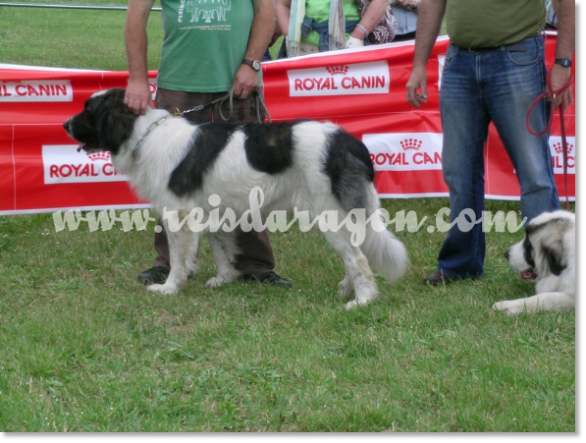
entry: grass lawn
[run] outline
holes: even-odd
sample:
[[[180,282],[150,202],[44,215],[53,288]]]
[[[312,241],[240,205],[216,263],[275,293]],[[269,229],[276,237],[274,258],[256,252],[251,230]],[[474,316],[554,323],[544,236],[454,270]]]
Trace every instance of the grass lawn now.
[[[491,309],[493,302],[533,294],[534,288],[509,269],[502,253],[524,233],[489,232],[485,278],[437,288],[422,287],[418,280],[433,271],[444,233],[427,231],[441,208],[448,206],[447,199],[384,200],[388,212],[416,211],[418,220],[428,219],[416,233],[405,228],[396,234],[407,246],[412,264],[405,278],[393,285],[378,277],[381,298],[369,307],[346,311],[335,293],[343,275],[343,262],[318,233],[290,232],[270,234],[280,274],[294,281],[293,289],[278,289],[240,282],[213,290],[203,285],[215,272],[207,241],[202,245],[201,268],[177,296],[152,295],[136,281],[136,274],[151,266],[153,222],[143,231],[123,232],[118,226],[112,230],[91,232],[83,225],[76,231],[56,232],[51,214],[0,217],[0,432],[196,431],[523,432],[575,432],[575,313],[546,313],[508,317]],[[126,70],[122,33],[125,12],[52,10],[0,6],[0,62],[61,67]],[[156,70],[160,40],[160,12],[151,13],[149,68]],[[518,211],[519,203],[489,201],[487,211]],[[126,1],[77,1],[51,3],[125,5]]]

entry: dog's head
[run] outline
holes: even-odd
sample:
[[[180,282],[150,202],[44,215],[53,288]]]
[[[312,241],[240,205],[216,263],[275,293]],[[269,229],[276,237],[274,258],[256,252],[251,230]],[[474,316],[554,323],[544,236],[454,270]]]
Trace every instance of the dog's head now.
[[[564,238],[569,231],[575,229],[575,215],[565,211],[557,211],[552,213],[544,213],[532,220],[526,227],[526,236],[524,240],[514,245],[506,251],[505,256],[513,269],[519,272],[528,280],[532,273],[534,278],[539,279],[552,275],[559,275],[567,266],[567,243]]]
[[[74,139],[80,143],[80,148],[88,152],[105,150],[111,152],[115,156],[118,152],[121,144],[129,138],[133,130],[134,123],[137,117],[123,102],[125,90],[118,88],[96,92],[86,102],[83,111],[67,120],[63,125],[68,134]]]

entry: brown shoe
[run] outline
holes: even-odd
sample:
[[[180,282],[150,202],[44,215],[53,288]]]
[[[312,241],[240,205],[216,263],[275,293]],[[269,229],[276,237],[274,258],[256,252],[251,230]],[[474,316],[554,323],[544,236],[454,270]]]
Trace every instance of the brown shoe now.
[[[437,271],[432,274],[426,277],[422,280],[422,284],[426,285],[437,286],[441,284],[447,285],[451,283],[456,279],[449,276],[440,272],[441,271]]]

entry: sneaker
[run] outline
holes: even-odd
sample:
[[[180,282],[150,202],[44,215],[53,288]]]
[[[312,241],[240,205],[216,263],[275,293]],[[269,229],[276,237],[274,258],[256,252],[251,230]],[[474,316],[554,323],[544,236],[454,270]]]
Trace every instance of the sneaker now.
[[[282,287],[291,287],[293,283],[281,277],[273,271],[268,271],[259,277],[252,275],[246,275],[243,277],[245,281],[257,281],[261,283],[266,285],[270,285]]]
[[[156,266],[143,272],[138,275],[138,280],[145,285],[158,284],[164,284],[170,272],[170,270],[161,266]]]

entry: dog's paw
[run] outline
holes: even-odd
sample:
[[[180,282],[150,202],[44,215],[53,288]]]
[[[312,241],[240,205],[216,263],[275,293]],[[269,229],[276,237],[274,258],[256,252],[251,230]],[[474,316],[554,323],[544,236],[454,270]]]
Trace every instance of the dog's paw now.
[[[367,306],[370,302],[371,301],[366,301],[355,299],[345,304],[345,309],[348,310],[352,310],[359,306],[363,306],[361,307]]]
[[[148,286],[147,289],[152,292],[157,292],[168,295],[177,293],[177,287],[166,283],[164,284],[153,284]]]
[[[337,293],[338,297],[343,298],[347,298],[351,296],[354,291],[353,285],[351,281],[351,280],[344,278],[345,279],[341,281],[338,286],[338,291]]]
[[[507,315],[517,315],[521,313],[525,312],[525,304],[516,300],[507,300],[505,301],[497,302],[491,307],[495,310],[503,311]]]
[[[222,286],[225,282],[225,279],[217,276],[210,278],[206,283],[205,282],[206,286],[214,288],[214,287],[218,287]]]

